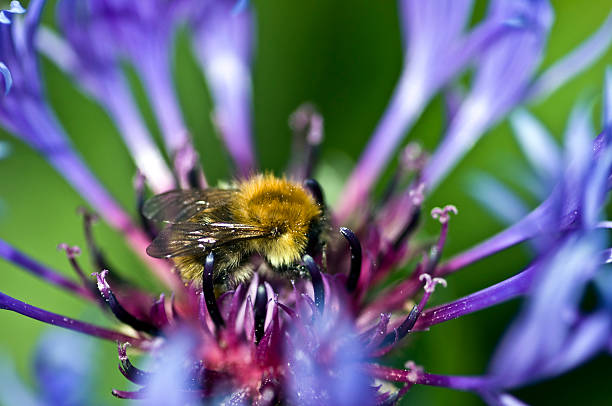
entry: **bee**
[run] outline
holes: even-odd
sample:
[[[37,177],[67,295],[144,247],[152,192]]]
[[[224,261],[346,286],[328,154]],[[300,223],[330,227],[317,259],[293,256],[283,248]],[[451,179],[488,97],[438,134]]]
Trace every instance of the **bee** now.
[[[214,254],[213,280],[215,285],[222,285],[228,288],[248,280],[254,271],[247,262],[252,255],[258,254],[266,260],[273,270],[286,276],[297,270],[304,254],[320,250],[323,245],[322,237],[327,226],[320,191],[316,186],[313,193],[299,183],[269,174],[260,174],[236,183],[232,188],[216,188],[181,190],[173,190],[150,198],[143,206],[143,215],[150,220],[167,223],[147,249],[147,255],[158,258],[171,258],[184,281],[193,283],[197,286],[201,284],[206,256],[210,253]]]

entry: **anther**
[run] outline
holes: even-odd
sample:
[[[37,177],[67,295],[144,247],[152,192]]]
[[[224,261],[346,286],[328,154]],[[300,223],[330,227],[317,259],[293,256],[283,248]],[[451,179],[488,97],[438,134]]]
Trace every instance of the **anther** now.
[[[216,298],[214,292],[213,280],[214,258],[213,252],[211,251],[206,258],[203,276],[203,284],[202,286],[207,309],[212,320],[217,328],[223,327],[225,324],[217,304]]]
[[[436,207],[431,210],[431,215],[433,218],[438,220],[441,224],[445,224],[449,221],[451,213],[456,215],[458,212],[457,208],[453,205],[447,205],[443,208]]]
[[[351,256],[350,269],[346,284],[346,288],[348,292],[354,292],[357,288],[360,276],[362,263],[362,248],[358,237],[349,228],[341,227],[340,232],[347,241],[350,248]]]
[[[65,251],[67,257],[72,268],[77,274],[81,281],[83,285],[91,289],[93,286],[89,278],[88,278],[76,259],[76,257],[82,252],[78,246],[70,246],[65,243],[59,243],[57,249]],[[93,291],[96,293],[94,287]]]
[[[439,284],[444,287],[446,287],[447,283],[445,279],[437,277],[433,278],[429,275],[429,274],[425,273],[419,276],[419,280],[423,282],[424,281],[425,282],[424,289],[426,293],[433,293],[435,289],[435,285]]]
[[[310,255],[304,255],[303,261],[310,274],[314,292],[315,305],[321,315],[323,313],[325,305],[325,297],[323,281],[322,276],[317,265],[314,260]]]

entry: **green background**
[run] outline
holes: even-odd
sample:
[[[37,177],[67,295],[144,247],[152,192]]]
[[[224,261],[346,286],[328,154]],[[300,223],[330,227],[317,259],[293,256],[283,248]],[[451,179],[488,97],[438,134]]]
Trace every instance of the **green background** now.
[[[287,125],[288,116],[301,102],[312,101],[326,119],[320,172],[327,194],[334,198],[382,114],[399,75],[402,58],[396,1],[353,0],[279,1],[254,1],[257,17],[257,47],[254,65],[254,127],[260,167],[281,173],[289,155],[291,135]],[[60,242],[84,246],[81,221],[75,209],[85,203],[37,153],[5,132],[0,132],[0,141],[10,142],[11,156],[0,161],[0,237],[40,261],[72,276],[64,254],[55,249]],[[75,145],[100,180],[125,208],[135,215],[132,182],[135,168],[114,126],[99,106],[81,94],[70,80],[44,59],[42,69],[51,103]],[[521,304],[516,301],[434,327],[430,332],[415,334],[404,349],[388,361],[400,367],[408,358],[435,374],[479,374],[486,371],[488,361],[505,329]],[[505,121],[487,134],[427,201],[427,208],[452,203],[459,207],[459,215],[453,218],[445,257],[467,248],[504,228],[483,210],[468,193],[470,174],[481,170],[512,184],[516,165],[526,165]],[[185,31],[178,35],[174,64],[177,89],[186,122],[194,138],[206,173],[211,183],[231,177],[229,162],[210,122],[211,102],[207,87],[190,51]],[[590,397],[590,404],[604,403],[611,376],[610,358],[602,356],[568,375],[515,392],[525,402],[536,404],[571,404]],[[64,315],[112,326],[98,309],[35,278],[6,262],[0,262],[0,291],[19,299]],[[571,1],[553,1],[556,17],[542,69],[548,66],[594,32],[612,8],[611,0]],[[579,97],[596,98],[594,118],[598,124],[601,88],[606,63],[612,64],[611,50],[599,62],[541,103],[530,108],[560,140],[571,107]],[[437,290],[431,304],[449,301],[502,280],[516,273],[529,261],[528,249],[517,247],[472,266],[448,278],[449,288]],[[31,381],[32,354],[40,334],[50,327],[10,312],[0,312],[0,351],[11,355],[23,379]],[[95,227],[96,235],[120,273],[152,290],[157,287],[145,268],[124,245],[121,238],[102,223]],[[91,363],[100,379],[96,389],[104,403],[121,403],[110,396],[110,388],[130,388],[117,370],[116,345],[98,340],[99,357]],[[418,140],[432,150],[442,135],[444,112],[441,98],[434,99],[406,140]],[[413,388],[405,398],[403,404],[435,404],[446,402],[456,405],[482,404],[475,395],[421,386]],[[151,130],[159,141],[159,131],[140,85],[131,72],[135,91]],[[54,1],[45,10],[44,23],[53,25]],[[477,0],[474,20],[483,15],[487,2]],[[437,227],[431,220],[423,233],[433,235]],[[81,256],[82,265],[89,266],[87,254]]]

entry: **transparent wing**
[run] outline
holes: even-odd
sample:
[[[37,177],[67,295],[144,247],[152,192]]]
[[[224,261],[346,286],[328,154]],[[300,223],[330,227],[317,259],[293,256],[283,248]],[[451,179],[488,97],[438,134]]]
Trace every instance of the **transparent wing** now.
[[[265,237],[268,233],[256,227],[241,224],[221,223],[179,223],[170,225],[161,231],[152,243],[147,248],[147,254],[153,257],[160,258],[166,258],[195,255],[201,255],[213,248],[230,243],[242,240]]]
[[[186,190],[173,190],[154,196],[146,201],[143,207],[142,214],[147,218],[151,220],[172,223],[180,223],[188,220],[197,214],[209,208],[216,208],[223,205],[236,193],[236,189],[221,189],[212,188],[201,190],[194,189]]]

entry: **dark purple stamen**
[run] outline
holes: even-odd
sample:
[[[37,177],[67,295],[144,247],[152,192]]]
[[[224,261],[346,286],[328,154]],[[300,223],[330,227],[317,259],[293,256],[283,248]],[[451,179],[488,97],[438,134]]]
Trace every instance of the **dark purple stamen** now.
[[[102,252],[99,248],[93,236],[92,227],[93,222],[97,220],[97,216],[89,211],[85,208],[78,209],[83,216],[84,224],[83,222],[85,236],[88,250],[92,258],[95,269],[100,272],[105,269],[117,269],[109,265],[106,259]]]
[[[392,332],[387,334],[384,339],[380,345],[381,348],[383,348],[393,344],[395,342],[400,340],[408,334],[412,329],[416,323],[418,319],[421,312],[418,305],[414,305],[409,314],[404,320],[401,325]]]
[[[351,255],[351,259],[349,275],[346,284],[346,288],[348,292],[354,292],[356,289],[359,281],[362,263],[362,248],[358,237],[349,228],[341,227],[340,232],[349,244]]]
[[[323,118],[311,104],[305,104],[301,106],[291,115],[289,124],[294,134],[294,139],[292,147],[292,168],[290,172],[299,179],[309,177],[318,159],[320,146],[323,136]]]
[[[304,182],[304,187],[306,187],[309,191],[315,200],[319,205],[324,206],[325,202],[323,191],[319,183],[314,179],[306,179]]]
[[[223,327],[225,324],[217,304],[214,292],[213,280],[214,258],[214,253],[211,251],[206,258],[203,276],[203,291],[208,312],[217,328]]]
[[[143,214],[143,210],[144,204],[146,200],[145,195],[145,179],[143,175],[139,173],[136,178],[134,185],[135,185],[136,197],[137,211],[139,218],[140,223],[142,228],[150,239],[152,240],[156,237],[157,233],[154,224],[147,218]]]
[[[320,271],[318,267],[313,258],[309,255],[304,255],[303,261],[310,274],[314,292],[314,298],[315,304],[320,314],[323,314],[324,309],[325,305],[325,295],[323,281]]]
[[[267,306],[268,298],[266,289],[263,282],[258,285],[256,295],[254,307],[255,311],[254,318],[255,316],[255,333],[256,343],[259,343],[264,334],[264,329],[267,310]]]
[[[159,335],[160,333],[159,329],[153,325],[149,323],[136,318],[130,313],[119,303],[106,280],[106,274],[109,272],[105,270],[98,274],[95,274],[97,279],[97,285],[98,289],[108,305],[111,311],[118,320],[132,327],[136,330],[145,332],[152,335]]]
[[[417,207],[412,214],[408,222],[393,244],[393,247],[396,251],[400,247],[415,230],[419,223],[421,211],[420,207]]]
[[[118,343],[118,350],[120,363],[119,364],[119,370],[127,379],[136,384],[143,385],[146,381],[150,379],[151,374],[136,367],[132,364],[127,355],[127,345],[125,342],[124,344]]]
[[[187,173],[187,180],[188,182],[190,187],[194,189],[202,189],[201,177],[200,173],[201,174],[199,166],[197,164],[191,168]]]

